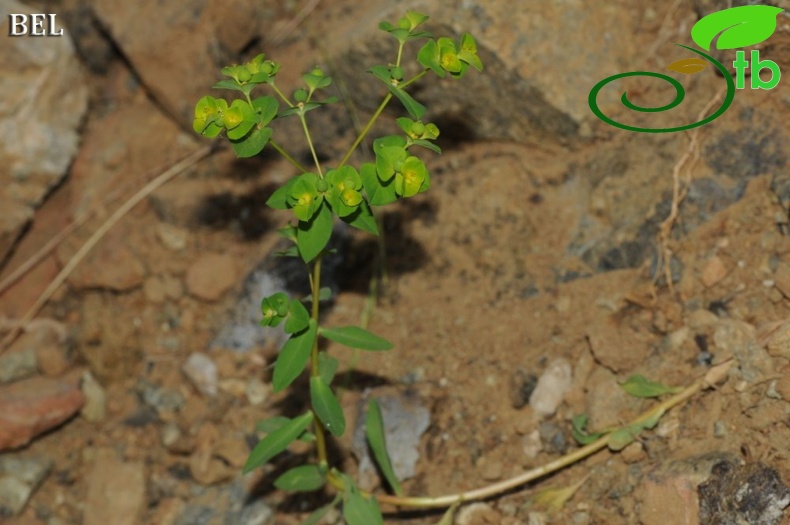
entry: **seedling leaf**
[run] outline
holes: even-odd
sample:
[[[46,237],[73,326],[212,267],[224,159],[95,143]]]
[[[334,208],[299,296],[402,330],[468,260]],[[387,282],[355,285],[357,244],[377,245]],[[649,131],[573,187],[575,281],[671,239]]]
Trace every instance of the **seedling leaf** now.
[[[587,445],[601,438],[605,433],[595,433],[591,434],[587,433],[586,428],[588,421],[588,415],[584,413],[574,416],[571,421],[572,423],[572,434],[574,439],[581,445]]]
[[[291,334],[300,332],[309,326],[310,315],[307,310],[301,302],[296,300],[290,300],[288,315],[284,328],[285,332]]]
[[[275,363],[272,382],[274,391],[278,392],[289,386],[304,369],[308,361],[312,347],[314,343],[317,331],[317,325],[316,321],[311,319],[307,329],[302,332],[292,335],[290,339],[284,345]]]
[[[302,434],[313,419],[313,413],[309,411],[302,415],[284,424],[276,430],[270,433],[257,444],[248,458],[243,468],[243,472],[247,473],[256,468],[266,463],[275,456],[283,451],[296,439]]]
[[[607,444],[609,449],[614,452],[620,451],[634,441],[635,437],[632,427],[625,427],[616,430],[610,435]]]
[[[371,399],[368,405],[368,409],[366,419],[366,433],[368,441],[377,463],[389,484],[397,495],[402,495],[402,488],[392,466],[386,446],[386,440],[382,413],[378,404],[375,399]]]
[[[261,152],[270,138],[273,132],[271,128],[264,127],[261,125],[255,125],[249,133],[239,140],[230,140],[232,146],[237,156],[241,158],[245,158],[254,156]]]
[[[310,385],[311,403],[319,419],[332,434],[339,437],[344,433],[346,424],[343,412],[339,402],[329,386],[319,377],[310,377]]]
[[[683,388],[675,387],[670,387],[663,384],[649,380],[641,375],[631,375],[621,386],[627,393],[635,397],[646,398],[654,398],[668,393],[672,394],[677,393]]]
[[[319,352],[319,374],[326,385],[330,385],[334,378],[339,365],[339,360],[330,356],[325,352]]]
[[[335,507],[340,503],[341,499],[341,495],[338,494],[333,501],[311,513],[305,521],[300,525],[317,525],[331,509]]]
[[[390,342],[359,327],[355,326],[345,326],[347,327],[327,328],[321,328],[319,332],[323,337],[352,348],[375,351],[389,350],[394,347]]]
[[[379,235],[378,227],[375,218],[371,209],[367,202],[363,200],[354,212],[342,218],[343,221],[356,228],[376,236]]]

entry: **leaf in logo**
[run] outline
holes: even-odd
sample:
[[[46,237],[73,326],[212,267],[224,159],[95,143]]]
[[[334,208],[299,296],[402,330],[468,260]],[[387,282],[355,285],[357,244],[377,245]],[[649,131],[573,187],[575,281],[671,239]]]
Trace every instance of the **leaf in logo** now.
[[[674,62],[667,66],[666,70],[688,75],[697,73],[706,69],[709,65],[705,60],[698,58],[686,58]]]
[[[771,36],[776,28],[776,17],[783,9],[765,5],[747,5],[727,9],[705,16],[692,27],[691,36],[695,43],[706,51],[709,51],[715,37],[720,35],[716,43],[716,48],[724,50],[750,46],[762,42]]]

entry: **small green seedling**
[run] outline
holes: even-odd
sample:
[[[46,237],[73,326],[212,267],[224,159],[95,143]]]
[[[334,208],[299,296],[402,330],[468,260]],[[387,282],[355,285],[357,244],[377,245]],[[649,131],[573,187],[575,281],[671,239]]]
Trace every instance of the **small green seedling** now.
[[[267,199],[268,207],[291,212],[295,221],[278,232],[294,245],[282,255],[300,257],[309,267],[310,311],[302,301],[279,292],[261,300],[262,327],[282,326],[289,336],[274,365],[272,382],[275,393],[288,388],[305,370],[309,370],[310,410],[294,418],[277,417],[261,422],[257,429],[266,435],[254,448],[244,466],[245,473],[264,465],[298,439],[316,444],[316,463],[293,467],[273,482],[280,489],[292,491],[317,491],[329,485],[339,494],[332,503],[315,511],[304,523],[315,524],[333,507],[341,504],[344,520],[350,525],[375,525],[383,522],[377,499],[360,491],[352,478],[332,467],[327,454],[327,432],[338,438],[346,432],[346,419],[332,384],[339,361],[318,347],[321,338],[358,350],[383,351],[392,349],[391,343],[358,326],[326,327],[319,325],[320,304],[327,291],[321,288],[321,263],[337,219],[375,236],[379,233],[373,209],[428,191],[432,180],[420,151],[441,152],[435,141],[441,132],[435,124],[422,121],[427,109],[405,89],[432,71],[442,78],[459,79],[471,69],[483,70],[474,37],[464,33],[458,41],[445,37],[437,38],[421,28],[429,17],[411,10],[395,24],[382,22],[379,27],[398,41],[395,62],[371,67],[369,71],[386,89],[381,104],[340,161],[332,167],[320,163],[308,124],[308,112],[337,101],[337,97],[321,97],[333,80],[318,66],[302,76],[303,84],[288,97],[275,82],[281,65],[258,55],[247,63],[222,68],[223,79],[213,87],[236,92],[239,96],[231,100],[205,95],[196,105],[193,129],[210,139],[223,133],[239,158],[258,155],[268,143],[300,171]],[[410,115],[395,119],[402,134],[382,136],[373,141],[374,160],[356,167],[346,163],[394,96]],[[397,497],[403,493],[387,453],[382,413],[374,399],[369,403],[365,427],[370,447],[385,479]],[[273,122],[293,116],[299,120],[315,165],[307,169],[273,139]],[[406,80],[402,62],[407,44],[414,41],[424,42],[415,57],[422,71]],[[258,88],[269,88],[271,95],[257,95]]]

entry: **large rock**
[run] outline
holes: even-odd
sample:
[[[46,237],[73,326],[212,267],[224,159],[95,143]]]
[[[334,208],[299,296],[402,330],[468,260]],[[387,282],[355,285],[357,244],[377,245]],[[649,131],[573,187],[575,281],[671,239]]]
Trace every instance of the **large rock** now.
[[[136,2],[118,2],[114,0],[98,0],[93,7],[98,17],[107,28],[113,40],[128,60],[148,90],[167,112],[186,126],[191,124],[195,102],[210,90],[210,86],[220,79],[219,68],[235,60],[235,56],[253,40],[257,38],[272,10],[257,2],[247,2],[240,0],[189,0],[185,2],[162,2],[158,0],[144,0]]]
[[[66,34],[57,38],[4,38],[0,40],[0,149],[0,207],[3,211],[0,221],[0,262],[4,259],[32,216],[32,210],[39,205],[46,194],[61,181],[76,152],[79,140],[78,128],[87,108],[88,90],[71,39]],[[13,0],[8,0],[0,4],[0,34],[9,35],[8,22],[10,13],[32,13],[36,10]]]

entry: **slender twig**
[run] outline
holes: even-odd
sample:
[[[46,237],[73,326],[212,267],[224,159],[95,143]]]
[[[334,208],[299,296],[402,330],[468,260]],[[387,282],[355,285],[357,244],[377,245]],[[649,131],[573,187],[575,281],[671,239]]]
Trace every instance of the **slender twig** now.
[[[28,324],[83,259],[114,225],[135,206],[155,190],[197,162],[210,154],[215,148],[211,146],[206,146],[185,157],[147,184],[115,211],[96,231],[68,262],[25,314],[14,329],[0,343],[0,353],[9,346]]]

